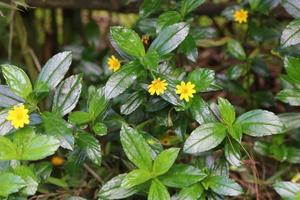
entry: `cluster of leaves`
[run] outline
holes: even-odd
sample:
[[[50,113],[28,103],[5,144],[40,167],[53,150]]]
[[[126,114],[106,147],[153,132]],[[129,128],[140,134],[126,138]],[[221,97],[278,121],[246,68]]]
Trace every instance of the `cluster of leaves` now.
[[[223,199],[227,196],[242,196],[245,191],[234,177],[230,176],[229,170],[243,168],[245,155],[252,160],[244,143],[244,138],[271,136],[271,140],[257,140],[253,148],[257,153],[274,158],[279,161],[295,164],[300,163],[300,150],[285,143],[285,134],[299,128],[300,114],[296,112],[277,114],[257,107],[272,107],[261,99],[272,96],[261,91],[252,93],[256,76],[270,78],[270,73],[266,65],[263,47],[265,41],[277,39],[277,31],[272,28],[261,28],[268,25],[274,18],[262,21],[263,16],[269,16],[272,9],[281,4],[292,17],[300,18],[299,5],[297,0],[278,1],[250,0],[238,6],[229,7],[223,11],[224,17],[231,22],[234,11],[243,7],[249,11],[251,17],[247,23],[238,27],[243,34],[243,40],[228,38],[217,41],[213,37],[216,31],[210,27],[199,27],[193,14],[194,10],[203,4],[205,0],[182,0],[169,5],[160,0],[145,0],[140,9],[140,18],[136,25],[136,30],[121,26],[110,27],[110,42],[122,60],[121,68],[109,76],[100,87],[83,83],[83,74],[73,75],[64,79],[72,63],[72,53],[68,51],[57,54],[46,62],[33,85],[26,74],[21,68],[8,64],[1,65],[1,70],[7,85],[0,85],[0,139],[0,198],[25,198],[38,192],[43,193],[42,186],[49,183],[61,187],[68,187],[67,181],[52,176],[54,171],[47,157],[56,154],[64,155],[67,160],[62,171],[70,176],[74,175],[88,162],[101,169],[102,155],[107,156],[107,160],[116,157],[111,149],[116,149],[126,167],[120,172],[111,172],[115,177],[105,176],[105,180],[111,178],[98,189],[97,198],[105,200],[112,199],[125,199],[134,196],[151,200],[188,199]],[[300,46],[299,19],[295,19],[283,29],[278,47],[271,52],[276,56],[283,58],[286,75],[281,76],[284,89],[277,94],[277,99],[292,106],[300,106],[300,60],[296,51]],[[188,70],[177,66],[178,57],[184,55],[183,63],[196,63],[198,56],[198,46],[204,47],[215,46],[223,46],[226,53],[225,59],[234,62],[223,74],[215,74],[214,70],[198,66]],[[209,102],[203,99],[204,94],[224,89],[246,99],[250,109],[241,109],[232,105],[227,99],[219,97],[216,102]],[[30,124],[16,130],[7,117],[14,106],[23,104],[29,110]],[[299,199],[300,189],[299,184],[286,181],[274,183],[273,187],[282,198],[291,199]],[[194,83],[196,94],[188,101],[181,100],[176,92],[176,88],[182,81]],[[161,95],[150,95],[148,91],[149,84],[158,77],[167,82],[166,90]],[[151,43],[144,45],[141,39],[143,33],[151,38]],[[90,49],[95,50],[95,35],[91,34]],[[258,47],[250,45],[254,42],[259,43]],[[251,48],[255,49],[249,54]]]

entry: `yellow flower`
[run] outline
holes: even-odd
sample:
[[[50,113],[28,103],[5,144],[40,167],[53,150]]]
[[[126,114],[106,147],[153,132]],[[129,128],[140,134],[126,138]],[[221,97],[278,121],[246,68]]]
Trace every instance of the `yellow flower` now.
[[[168,84],[167,85],[166,80],[160,80],[160,78],[153,80],[149,86],[148,87],[148,92],[152,95],[154,95],[156,93],[158,95],[163,94],[166,89],[166,88]]]
[[[149,35],[143,35],[141,39],[144,44],[147,45],[148,45],[150,37]]]
[[[108,64],[110,71],[111,69],[114,73],[115,72],[120,69],[121,64],[120,63],[120,62],[116,57],[112,55],[108,60],[107,64]]]
[[[8,115],[6,119],[10,122],[13,127],[17,129],[19,128],[23,128],[25,124],[29,124],[29,117],[28,112],[30,111],[23,106],[25,105],[21,105],[17,106],[14,106],[13,109],[9,110]]]
[[[236,10],[234,13],[234,21],[240,23],[246,23],[247,21],[248,15],[248,11],[243,9],[239,9],[241,10]]]
[[[58,156],[53,156],[51,159],[51,163],[55,166],[59,166],[63,165],[64,161],[65,161],[62,157]]]
[[[176,86],[176,93],[179,94],[180,94],[180,98],[181,100],[183,99],[188,102],[189,102],[189,98],[191,97],[192,98],[194,93],[196,93],[195,86],[195,85],[190,82],[184,83],[186,82],[181,81],[181,84]]]

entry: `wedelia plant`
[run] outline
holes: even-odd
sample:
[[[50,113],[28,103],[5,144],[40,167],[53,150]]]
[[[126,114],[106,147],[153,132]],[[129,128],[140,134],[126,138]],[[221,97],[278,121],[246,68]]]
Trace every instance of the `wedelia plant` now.
[[[8,64],[3,64],[1,68],[6,84],[0,85],[0,135],[0,199],[24,199],[43,191],[42,185],[53,184],[66,188],[71,187],[72,183],[66,186],[64,181],[51,176],[52,166],[59,167],[65,165],[64,173],[70,174],[78,168],[84,167],[96,177],[98,177],[85,163],[101,166],[102,154],[106,160],[118,158],[123,163],[121,168],[102,179],[95,198],[103,200],[113,199],[184,200],[219,199],[234,196],[246,199],[247,191],[235,176],[230,176],[230,169],[236,173],[245,170],[245,159],[255,162],[249,152],[250,147],[263,156],[272,157],[282,162],[300,163],[300,154],[298,149],[283,144],[283,134],[299,127],[299,113],[285,113],[277,115],[270,111],[257,108],[250,93],[253,76],[251,66],[258,58],[244,50],[243,42],[227,38],[223,44],[229,57],[239,62],[226,72],[226,78],[203,66],[194,66],[188,70],[177,66],[175,61],[178,56],[183,56],[188,64],[196,61],[198,54],[196,42],[203,37],[196,34],[200,29],[206,34],[195,22],[192,13],[204,0],[184,0],[177,2],[175,7],[160,13],[157,18],[150,18],[162,2],[157,0],[145,0],[141,8],[139,24],[151,20],[156,21],[153,27],[137,25],[136,30],[121,26],[111,26],[110,31],[110,42],[116,52],[107,59],[107,64],[111,74],[102,86],[85,85],[82,73],[65,78],[72,63],[72,52],[66,51],[55,55],[47,61],[35,81],[31,81],[21,68]],[[284,51],[300,43],[300,22],[296,19],[284,28],[280,41],[281,49],[272,53],[282,57],[287,74],[282,75],[284,89],[277,94],[277,99],[293,106],[300,106],[300,58],[290,55],[286,55]],[[224,15],[230,13],[227,20],[241,27],[256,22],[255,16],[265,13],[278,4],[271,1],[248,0],[250,2],[227,9]],[[243,79],[242,91],[249,91],[248,99],[253,109],[246,110],[233,106],[230,101],[223,97],[207,100],[202,95],[222,90],[224,84],[238,79]],[[300,195],[300,185],[293,182],[274,182],[267,180],[284,199],[297,199]],[[244,142],[256,137],[254,145],[249,145]],[[272,136],[272,142],[260,140],[265,136]],[[252,35],[251,30],[245,32],[245,40]],[[120,152],[118,156],[107,153],[114,150]],[[253,172],[251,179],[255,179],[257,175]],[[284,152],[278,153],[278,148],[282,148]]]

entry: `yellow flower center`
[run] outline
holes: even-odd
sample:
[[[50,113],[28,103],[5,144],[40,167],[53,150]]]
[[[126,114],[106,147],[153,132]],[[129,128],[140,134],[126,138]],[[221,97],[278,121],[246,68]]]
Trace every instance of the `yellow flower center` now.
[[[148,93],[149,91],[150,95],[154,95],[156,92],[156,96],[157,95],[163,94],[166,89],[167,85],[166,80],[162,80],[159,78],[154,80],[153,80],[149,86],[148,87]]]
[[[150,36],[148,35],[143,35],[141,39],[144,44],[147,45],[149,42]]]
[[[177,85],[176,88],[176,93],[179,94],[180,94],[180,98],[181,100],[183,99],[188,102],[189,102],[189,99],[192,98],[194,93],[196,93],[195,86],[195,85],[190,82],[185,83],[185,82],[182,81],[181,84]]]
[[[112,55],[108,60],[107,64],[108,64],[110,70],[114,72],[115,72],[120,69],[121,64],[120,63],[120,62],[116,57]]]
[[[23,128],[25,124],[29,124],[29,117],[28,112],[30,111],[23,106],[25,105],[22,105],[18,106],[14,106],[13,109],[9,110],[8,115],[6,119],[10,122],[13,127],[17,129],[19,128]]]
[[[241,10],[236,10],[234,13],[234,21],[240,23],[246,23],[247,21],[248,15],[248,11],[243,9],[239,9]]]

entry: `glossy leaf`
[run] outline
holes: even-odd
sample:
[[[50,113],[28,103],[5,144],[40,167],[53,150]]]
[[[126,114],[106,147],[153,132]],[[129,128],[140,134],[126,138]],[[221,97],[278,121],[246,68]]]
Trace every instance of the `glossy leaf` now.
[[[235,122],[240,125],[241,125],[243,133],[247,134],[248,135],[256,137],[260,137],[269,135],[278,134],[282,133],[283,127],[283,125],[278,116],[271,112],[263,110],[254,110],[247,112],[238,117],[237,121]]]
[[[285,29],[283,31],[280,39],[280,43],[282,47],[283,48],[284,48],[299,44],[300,42],[300,19],[295,19],[287,25]]]
[[[196,85],[196,89],[198,92],[205,91],[210,85],[214,83],[215,79],[215,74],[213,70],[203,68],[199,68],[194,70],[189,74],[188,79],[189,81]]]
[[[300,16],[300,2],[297,0],[282,0],[282,3],[281,3],[283,7],[284,7],[287,12],[295,18],[299,18]]]
[[[160,9],[160,5],[161,7],[162,0],[144,0],[140,8],[140,12],[139,12],[142,16],[146,17],[157,11],[157,10]]]
[[[194,97],[194,98],[191,105],[190,110],[191,113],[193,118],[200,124],[208,123],[212,122],[216,122],[217,120],[212,110],[209,106],[202,98],[197,96],[198,97]]]
[[[103,114],[106,110],[108,105],[108,100],[106,100],[104,94],[104,90],[103,88],[99,88],[91,94],[91,97],[88,103],[88,111],[94,121],[98,116]]]
[[[284,59],[284,66],[287,72],[288,76],[294,83],[299,84],[300,84],[300,71],[299,67],[300,63],[300,58],[296,57],[286,56]]]
[[[182,188],[183,188],[187,187],[204,179],[207,175],[199,169],[193,166],[184,164],[176,164],[172,166],[168,172],[160,177],[159,178],[163,184],[169,187]]]
[[[276,98],[285,103],[287,103],[291,105],[292,106],[300,106],[300,90],[294,89],[285,89],[281,91],[277,94]]]
[[[212,190],[218,194],[222,195],[231,196],[237,196],[243,193],[243,190],[239,184],[228,178],[223,176],[211,176],[213,177],[209,177],[207,181],[209,186]]]
[[[193,62],[197,62],[198,56],[198,51],[197,47],[196,42],[193,37],[189,34],[185,39],[180,45],[179,48],[179,52],[182,52],[187,58],[188,59]]]
[[[152,164],[151,151],[149,146],[141,134],[140,134],[134,129],[124,124],[122,127],[120,134],[120,138],[123,148],[123,149],[129,160],[135,164],[138,168],[143,169],[151,170],[152,166]]]
[[[41,85],[46,84],[50,90],[54,89],[62,80],[67,72],[71,64],[72,60],[72,53],[70,52],[63,52],[55,55],[47,61],[47,62],[42,69],[37,79],[35,86],[35,88],[39,88]]]
[[[142,103],[143,101],[143,97],[140,93],[136,92],[132,94],[128,97],[128,98],[125,104],[121,105],[120,110],[121,114],[128,115],[135,111]]]
[[[4,172],[6,173],[1,173],[0,176],[1,183],[0,186],[0,197],[7,197],[9,194],[17,192],[22,188],[26,186],[26,184],[24,180],[19,176],[15,175],[14,174],[9,172]]]
[[[17,146],[11,141],[7,138],[3,136],[0,136],[0,160],[12,160],[16,159],[18,155],[17,154]]]
[[[123,66],[122,66],[121,70],[118,71],[113,74],[106,83],[104,92],[106,99],[110,99],[114,98],[123,93],[126,89],[130,87],[137,78],[139,73],[139,71],[140,65],[135,62],[131,62],[127,64]]]
[[[157,30],[156,32],[158,33],[164,28],[171,25],[176,23],[180,21],[181,19],[181,14],[176,11],[169,11],[162,13],[157,19]]]
[[[154,161],[152,171],[152,173],[154,173],[156,177],[157,176],[164,174],[171,168],[175,161],[177,157],[180,150],[180,148],[170,148],[166,150],[165,150],[158,155]]]
[[[240,42],[236,40],[229,40],[227,43],[227,49],[230,54],[235,58],[241,60],[245,60],[246,58],[246,54]]]
[[[145,50],[142,42],[138,34],[132,30],[124,27],[119,26],[115,26],[110,28],[110,34],[113,39],[121,50],[130,55],[133,56],[138,57],[136,58],[143,57],[145,54]]]
[[[231,165],[236,166],[240,166],[241,164],[241,157],[240,148],[241,148],[239,143],[233,140],[228,140],[225,144],[225,155],[226,159]]]
[[[226,128],[220,123],[210,123],[202,125],[201,126],[195,129],[187,139],[184,144],[184,151],[185,153],[194,154],[200,153],[212,149],[220,144],[224,139],[226,135]]]
[[[92,119],[92,118],[91,114],[86,112],[80,111],[75,111],[70,114],[68,118],[71,123],[73,123],[78,124],[78,125],[87,123],[91,121]]]
[[[296,183],[288,182],[278,182],[273,185],[273,186],[276,192],[283,198],[290,199],[290,200],[294,199],[297,193],[300,192],[300,184]]]
[[[8,110],[3,110],[1,111],[0,112],[0,136],[6,135],[6,134],[10,132],[13,128],[10,122],[6,120],[8,114]]]
[[[123,187],[128,189],[137,185],[139,185],[151,179],[151,174],[148,170],[142,169],[135,169],[126,175],[126,176],[122,182],[121,187]]]
[[[134,194],[140,190],[136,187],[134,187],[127,189],[126,190],[123,186],[122,188],[121,185],[123,181],[127,174],[121,174],[113,178],[102,186],[101,190],[98,193],[98,197],[101,199],[107,199],[111,200],[112,199],[123,199],[128,197]]]
[[[19,166],[13,169],[14,173],[14,174],[19,176],[25,181],[26,185],[26,187],[21,189],[20,193],[27,195],[33,195],[36,193],[38,186],[38,180],[32,169],[26,166]]]
[[[232,104],[227,100],[223,98],[218,98],[218,109],[220,113],[222,120],[224,123],[230,126],[234,123],[235,119],[235,110]]]
[[[155,180],[152,180],[148,195],[148,200],[170,200],[170,195],[167,189],[158,179],[153,179]]]
[[[13,65],[6,64],[1,66],[3,75],[8,85],[13,92],[17,95],[21,97],[26,99],[28,96],[32,91],[32,87],[31,82],[29,78],[25,72],[20,68],[17,67]]]
[[[185,23],[181,22],[183,23],[177,23],[172,25],[165,28],[159,33],[157,37],[152,43],[149,48],[149,50],[156,50],[160,56],[166,55],[167,54],[171,52],[179,46],[179,45],[185,38],[188,34],[189,30],[189,25]]]
[[[82,83],[81,85],[82,76],[80,75],[75,75],[71,76],[65,80],[56,88],[53,100],[52,109],[53,113],[54,112],[60,113],[63,116],[67,114],[73,110],[77,104],[81,93]]]
[[[198,200],[200,198],[204,191],[204,188],[199,184],[196,184],[192,185],[188,187],[184,188],[179,192],[178,197],[176,200]]]
[[[0,107],[5,107],[3,108],[10,107],[17,104],[24,103],[25,101],[25,100],[13,93],[9,87],[4,85],[0,85]]]
[[[182,0],[181,4],[181,8],[180,10],[182,15],[185,16],[185,15],[199,7],[199,6],[205,2],[205,0]]]

